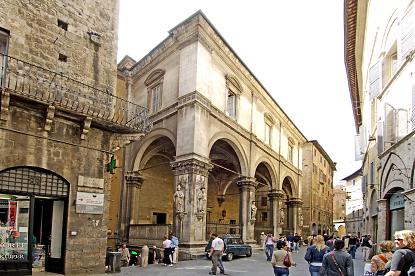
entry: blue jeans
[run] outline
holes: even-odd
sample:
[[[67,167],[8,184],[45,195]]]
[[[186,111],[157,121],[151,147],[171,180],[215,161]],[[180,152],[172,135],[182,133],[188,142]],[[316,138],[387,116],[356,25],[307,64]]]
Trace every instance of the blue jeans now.
[[[311,276],[319,276],[319,271],[320,273],[321,266],[316,266],[310,265],[309,267],[309,271]]]
[[[355,259],[356,245],[350,245],[350,247],[349,252],[353,259]]]
[[[273,253],[274,246],[273,244],[269,245],[267,243],[266,247],[266,251],[267,261],[271,261]]]
[[[274,267],[274,275],[277,276],[288,276],[289,274],[289,270],[288,268]]]
[[[294,247],[293,245],[293,251],[297,253],[299,252],[299,242],[295,242],[293,243]]]

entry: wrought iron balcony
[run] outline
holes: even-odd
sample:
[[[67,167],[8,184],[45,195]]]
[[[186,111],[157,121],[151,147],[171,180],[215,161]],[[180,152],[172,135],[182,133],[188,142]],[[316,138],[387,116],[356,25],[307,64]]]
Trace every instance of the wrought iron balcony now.
[[[7,55],[0,54],[0,89],[13,95],[45,104],[54,106],[57,110],[61,110],[69,113],[92,118],[93,123],[123,133],[131,133],[144,132],[148,131],[151,125],[148,119],[148,109],[116,96],[106,91],[103,91],[59,73],[46,69]]]

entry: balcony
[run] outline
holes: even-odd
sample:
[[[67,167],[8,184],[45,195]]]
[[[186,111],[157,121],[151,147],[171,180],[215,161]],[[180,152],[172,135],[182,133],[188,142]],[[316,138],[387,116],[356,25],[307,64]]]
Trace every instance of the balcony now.
[[[116,96],[106,91],[103,91],[84,83],[80,82],[62,74],[63,73],[54,72],[10,56],[0,54],[0,90],[2,95],[6,92],[11,96],[43,104],[46,106],[52,106],[63,114],[67,114],[82,118],[90,118],[92,125],[120,133],[144,133],[148,131],[151,125],[148,119],[148,113],[147,109],[143,107]],[[2,108],[5,106],[4,101],[2,96]]]

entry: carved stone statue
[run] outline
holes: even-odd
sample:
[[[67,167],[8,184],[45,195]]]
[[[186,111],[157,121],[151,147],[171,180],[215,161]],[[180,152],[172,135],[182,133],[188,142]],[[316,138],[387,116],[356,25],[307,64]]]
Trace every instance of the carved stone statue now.
[[[300,228],[301,227],[303,226],[304,220],[303,215],[301,209],[299,212],[299,224],[298,222]]]
[[[252,201],[251,206],[251,220],[256,220],[257,207],[256,206],[254,201]]]
[[[280,223],[283,224],[284,222],[285,216],[284,209],[281,208],[280,211]]]
[[[206,200],[206,196],[205,187],[202,186],[198,191],[197,196],[197,213],[203,213],[205,212]]]
[[[184,211],[184,194],[182,190],[181,191],[181,187],[180,182],[177,186],[177,187],[176,191],[174,195],[174,200],[177,214],[178,213],[183,213]]]

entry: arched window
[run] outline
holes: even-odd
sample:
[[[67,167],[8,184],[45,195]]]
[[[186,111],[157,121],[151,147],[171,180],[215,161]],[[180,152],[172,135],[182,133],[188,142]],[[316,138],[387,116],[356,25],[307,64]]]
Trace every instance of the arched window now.
[[[160,69],[158,69],[149,74],[147,78],[144,83],[147,87],[148,94],[147,99],[147,105],[150,113],[154,113],[160,110],[162,105],[163,82],[165,73],[165,71]]]
[[[226,107],[226,114],[232,118],[236,120],[237,118],[238,112],[238,108],[239,96],[242,92],[242,88],[239,82],[235,77],[228,75],[226,75],[226,86],[227,90]]]

